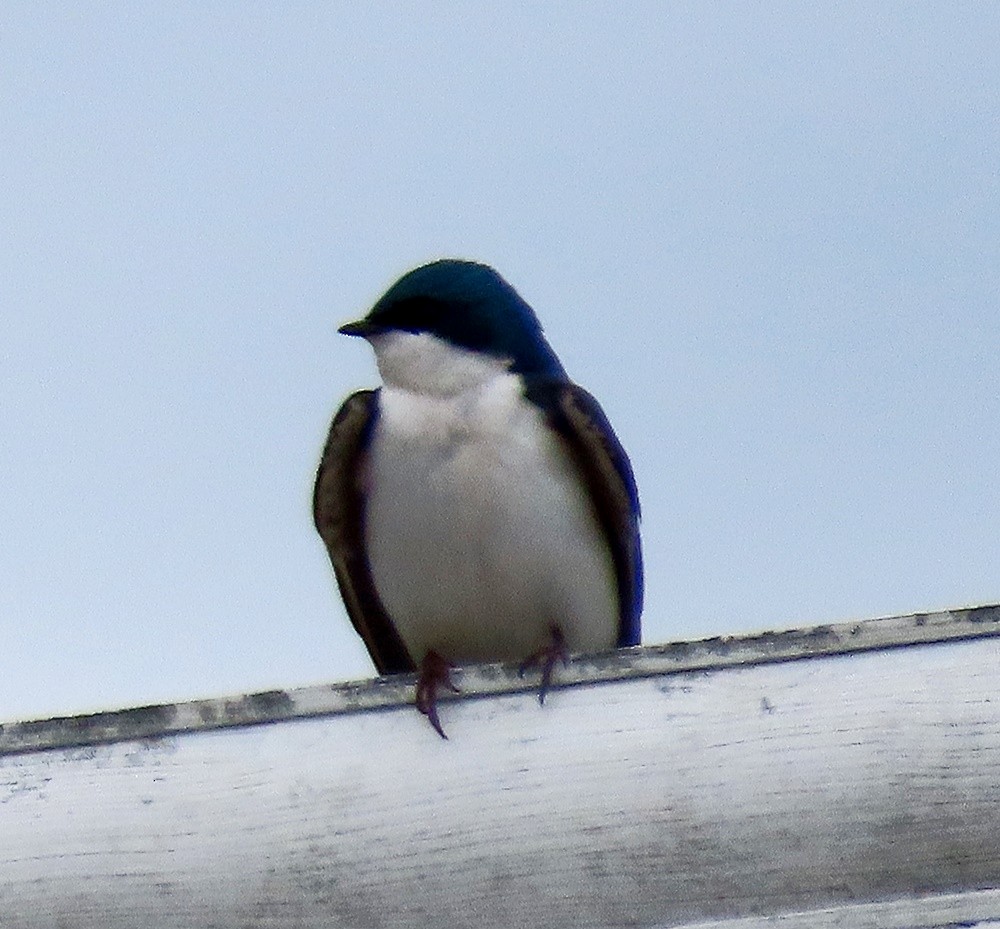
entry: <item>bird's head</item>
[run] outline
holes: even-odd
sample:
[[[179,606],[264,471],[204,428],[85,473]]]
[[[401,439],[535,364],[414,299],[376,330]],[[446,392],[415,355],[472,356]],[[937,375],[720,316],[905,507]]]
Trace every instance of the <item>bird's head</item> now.
[[[477,370],[505,370],[527,377],[565,378],[563,367],[548,344],[534,311],[496,271],[482,263],[453,259],[444,259],[416,268],[395,282],[363,319],[340,327],[339,333],[366,338],[373,346],[384,379],[434,381],[451,378],[463,382]]]

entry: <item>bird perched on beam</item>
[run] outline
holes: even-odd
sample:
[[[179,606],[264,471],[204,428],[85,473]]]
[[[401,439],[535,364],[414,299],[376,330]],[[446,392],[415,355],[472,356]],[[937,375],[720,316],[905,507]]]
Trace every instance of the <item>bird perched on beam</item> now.
[[[444,738],[436,703],[441,688],[454,689],[449,669],[466,662],[513,661],[540,668],[542,701],[556,663],[572,652],[588,652],[639,644],[643,587],[638,496],[629,460],[596,399],[571,381],[546,340],[534,311],[494,269],[476,262],[447,259],[415,268],[394,284],[363,319],[341,326],[339,333],[364,338],[373,348],[383,387],[351,394],[334,418],[314,487],[314,520],[328,550],[348,614],[380,674],[418,671],[416,705]]]

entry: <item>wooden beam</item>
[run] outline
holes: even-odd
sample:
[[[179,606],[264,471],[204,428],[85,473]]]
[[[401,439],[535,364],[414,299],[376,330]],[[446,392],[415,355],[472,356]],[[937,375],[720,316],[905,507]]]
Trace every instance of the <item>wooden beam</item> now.
[[[49,927],[452,927],[456,926],[637,927],[712,925],[739,918],[731,927],[936,926],[1000,918],[1000,753],[1000,605],[808,629],[649,647],[575,660],[543,708],[511,667],[466,668],[461,697],[441,708],[450,741],[439,740],[413,708],[408,678],[311,688],[4,726],[0,730],[0,925],[14,929]]]

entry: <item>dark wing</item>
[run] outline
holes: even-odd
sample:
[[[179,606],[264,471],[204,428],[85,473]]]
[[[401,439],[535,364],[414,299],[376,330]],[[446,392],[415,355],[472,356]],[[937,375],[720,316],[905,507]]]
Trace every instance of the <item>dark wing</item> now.
[[[640,508],[635,480],[629,460],[600,405],[587,391],[573,383],[543,381],[529,385],[527,395],[546,411],[550,424],[565,440],[575,459],[586,482],[611,551],[618,585],[619,601],[619,647],[638,645],[641,637],[640,619],[643,600],[643,569],[639,530]]]
[[[378,391],[367,390],[354,393],[344,403],[334,418],[318,471],[314,492],[313,509],[315,525],[328,550],[343,600],[352,623],[364,642],[379,674],[394,673],[414,670],[415,666],[376,592],[364,543],[364,480],[367,469],[367,449],[378,414]]]

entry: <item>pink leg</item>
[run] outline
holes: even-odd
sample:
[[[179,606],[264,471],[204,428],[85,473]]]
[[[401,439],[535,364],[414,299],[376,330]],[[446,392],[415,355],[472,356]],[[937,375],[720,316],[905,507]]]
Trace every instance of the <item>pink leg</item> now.
[[[569,652],[563,634],[557,626],[552,626],[550,643],[528,657],[519,668],[521,676],[530,668],[541,667],[541,683],[539,691],[539,703],[544,705],[544,700],[550,686],[555,665],[561,662],[565,667],[569,663]]]
[[[442,738],[447,739],[439,719],[437,708],[437,698],[439,690],[444,687],[455,693],[459,693],[459,688],[452,682],[450,674],[453,666],[435,651],[427,651],[421,664],[416,684],[416,705],[418,710],[427,717],[429,722]]]

